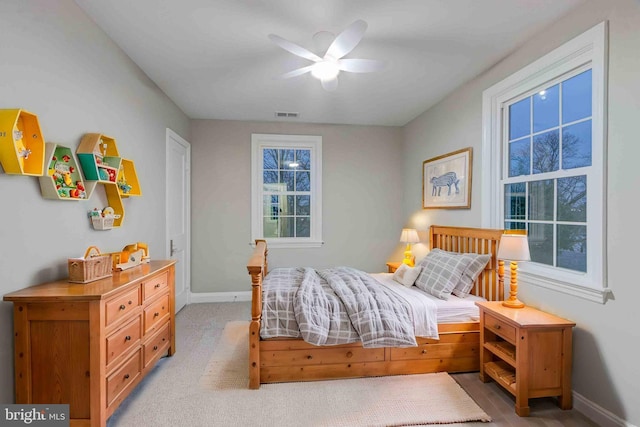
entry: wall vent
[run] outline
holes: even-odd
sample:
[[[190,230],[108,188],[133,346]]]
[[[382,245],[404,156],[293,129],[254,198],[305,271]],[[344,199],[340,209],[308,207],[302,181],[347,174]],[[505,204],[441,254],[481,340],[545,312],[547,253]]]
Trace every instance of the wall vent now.
[[[295,112],[286,112],[277,111],[276,110],[275,115],[277,118],[297,118],[299,115],[299,113]]]

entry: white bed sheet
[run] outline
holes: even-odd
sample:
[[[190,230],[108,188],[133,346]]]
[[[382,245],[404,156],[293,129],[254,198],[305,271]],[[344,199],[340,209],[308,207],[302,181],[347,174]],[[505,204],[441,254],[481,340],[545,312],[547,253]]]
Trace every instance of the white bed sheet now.
[[[451,323],[475,321],[479,321],[479,310],[475,303],[477,301],[485,301],[485,299],[474,295],[470,295],[464,298],[460,298],[452,294],[448,300],[442,300],[423,291],[414,286],[408,288],[401,284],[393,280],[393,273],[375,273],[370,276],[372,276],[387,288],[396,291],[407,299],[407,295],[412,296],[423,303],[416,304],[412,303],[414,311],[422,307],[426,310],[430,306],[435,306],[437,311],[436,317],[438,323]],[[416,336],[429,336],[426,334],[423,335],[418,333],[420,325],[416,323]],[[415,313],[414,318],[419,319],[426,315],[422,313]]]

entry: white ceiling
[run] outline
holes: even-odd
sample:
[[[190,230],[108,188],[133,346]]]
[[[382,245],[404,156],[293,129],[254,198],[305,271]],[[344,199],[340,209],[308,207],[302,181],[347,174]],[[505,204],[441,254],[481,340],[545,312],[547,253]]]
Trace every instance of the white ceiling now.
[[[277,121],[275,111],[298,112],[300,122],[390,125],[404,125],[444,97],[454,89],[490,67],[534,34],[585,0],[193,0],[75,0],[80,6],[190,118]],[[361,43],[344,58],[362,58],[383,60],[388,64],[383,71],[369,74],[340,73],[338,90],[326,93],[315,78],[308,74],[286,80],[278,79],[279,75],[311,63],[278,47],[266,37],[271,32],[323,56],[314,45],[313,35],[321,30],[337,34],[358,18],[366,20],[368,28]]]

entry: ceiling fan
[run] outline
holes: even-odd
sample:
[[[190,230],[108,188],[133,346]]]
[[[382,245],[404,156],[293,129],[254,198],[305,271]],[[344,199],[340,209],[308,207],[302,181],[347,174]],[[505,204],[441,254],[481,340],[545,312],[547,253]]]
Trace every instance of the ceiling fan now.
[[[311,65],[296,69],[282,75],[281,78],[292,78],[309,72],[321,81],[322,87],[328,91],[334,91],[338,85],[338,74],[342,71],[358,73],[365,73],[378,71],[384,68],[385,63],[383,61],[368,59],[342,59],[355,48],[362,39],[368,24],[362,20],[357,20],[335,37],[322,58],[309,50],[274,34],[268,34],[269,39],[282,48],[293,54],[315,62]]]

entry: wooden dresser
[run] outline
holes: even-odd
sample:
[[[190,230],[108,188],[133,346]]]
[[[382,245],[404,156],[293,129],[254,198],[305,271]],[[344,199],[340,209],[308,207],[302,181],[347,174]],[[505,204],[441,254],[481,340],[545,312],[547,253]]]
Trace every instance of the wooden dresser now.
[[[110,277],[86,284],[73,284],[63,280],[31,287],[5,295],[3,300],[14,302],[15,371],[16,404],[70,404],[71,426],[105,426],[107,419],[149,371],[162,355],[175,353],[174,260],[164,261],[154,261],[120,272],[116,272]]]

